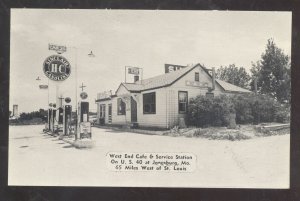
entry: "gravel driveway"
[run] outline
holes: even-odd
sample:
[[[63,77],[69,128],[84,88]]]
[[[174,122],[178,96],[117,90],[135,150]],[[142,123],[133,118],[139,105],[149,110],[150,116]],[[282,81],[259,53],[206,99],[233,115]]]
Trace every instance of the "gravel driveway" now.
[[[245,188],[289,188],[289,163],[290,135],[273,136],[240,141],[208,140],[206,139],[148,135],[115,131],[108,129],[92,128],[93,138],[96,142],[96,146],[92,149],[79,150],[62,141],[42,133],[43,126],[10,126],[9,143],[9,176],[8,181],[9,185],[52,186],[128,186],[163,187],[191,187],[230,188],[234,187]],[[196,169],[190,173],[152,172],[121,172],[111,171],[107,168],[105,156],[109,152],[128,152],[143,153],[147,152],[160,153],[177,153],[182,152],[194,154],[197,158],[196,163]]]

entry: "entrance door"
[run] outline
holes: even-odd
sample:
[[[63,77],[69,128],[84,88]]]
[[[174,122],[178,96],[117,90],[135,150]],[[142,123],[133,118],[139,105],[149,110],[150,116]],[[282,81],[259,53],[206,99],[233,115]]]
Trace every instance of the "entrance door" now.
[[[137,122],[137,103],[131,96],[131,122]]]
[[[112,104],[108,104],[108,123],[112,123]]]

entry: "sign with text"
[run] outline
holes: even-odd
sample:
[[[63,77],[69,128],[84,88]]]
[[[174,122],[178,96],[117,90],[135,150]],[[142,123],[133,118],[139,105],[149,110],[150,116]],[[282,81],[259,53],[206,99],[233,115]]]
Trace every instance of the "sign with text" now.
[[[186,86],[193,86],[203,88],[207,88],[208,87],[208,83],[206,82],[191,81],[186,80]]]
[[[48,85],[39,85],[39,88],[42,89],[48,89]]]
[[[137,67],[128,67],[128,74],[140,75],[139,74],[139,68]]]
[[[106,156],[106,164],[108,169],[112,171],[136,171],[159,172],[165,172],[182,173],[186,173],[193,172],[196,168],[196,156],[191,153],[141,153],[119,152],[109,152]]]
[[[182,69],[180,68],[185,68],[186,66],[179,65],[169,64],[165,64],[165,73],[173,72],[174,71]]]
[[[49,44],[48,47],[49,50],[53,50],[57,52],[58,54],[62,54],[62,53],[67,51],[67,47],[66,46],[62,46],[53,44]]]
[[[80,125],[80,136],[81,140],[83,138],[91,138],[91,123],[86,121],[85,122],[81,122]]]
[[[44,60],[43,68],[44,74],[50,79],[54,81],[62,81],[68,78],[71,72],[71,66],[67,59],[59,55],[54,55],[47,57],[45,61]]]

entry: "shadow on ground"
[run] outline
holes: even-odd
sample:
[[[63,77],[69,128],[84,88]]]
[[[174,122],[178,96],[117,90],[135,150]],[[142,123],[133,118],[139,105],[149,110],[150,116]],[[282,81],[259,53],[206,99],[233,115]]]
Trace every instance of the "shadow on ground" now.
[[[71,145],[67,145],[65,146],[61,147],[63,148],[73,148],[73,146]]]

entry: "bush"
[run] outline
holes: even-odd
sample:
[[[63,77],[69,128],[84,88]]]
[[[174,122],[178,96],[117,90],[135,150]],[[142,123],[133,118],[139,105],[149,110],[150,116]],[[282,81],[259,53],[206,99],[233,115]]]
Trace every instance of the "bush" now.
[[[276,108],[274,119],[275,122],[282,123],[286,123],[290,121],[290,107],[287,103],[287,105],[281,104],[282,105],[277,105]]]
[[[253,96],[253,98],[250,98],[251,104],[250,102],[252,113],[253,117],[254,115],[254,119],[253,123],[256,124],[260,123],[261,122],[270,122],[274,121],[274,116],[276,109],[275,110],[276,104],[276,103],[274,99],[268,96],[262,95],[256,95],[258,96]]]
[[[264,122],[274,122],[285,123],[290,120],[290,109],[289,105],[285,105],[281,104],[274,99],[265,95],[243,94],[241,95],[230,96],[222,95],[217,97],[211,98],[203,96],[198,96],[190,100],[189,107],[189,111],[187,120],[187,124],[190,126],[204,127],[213,126],[228,126],[230,121],[230,116],[235,116],[236,122],[239,124],[246,124],[250,123],[258,124]]]
[[[235,95],[237,96],[233,96],[232,99],[236,113],[236,123],[241,124],[252,123],[254,118],[252,114],[251,103],[251,97],[250,97],[246,95]]]
[[[232,97],[233,102],[236,112],[236,120],[238,124],[244,124],[251,123],[258,124],[264,122],[278,122],[283,123],[289,121],[290,107],[286,105],[281,104],[274,99],[266,95],[259,95],[248,94],[244,95],[237,95]]]
[[[228,98],[225,94],[214,98],[202,96],[197,96],[196,98],[192,98],[190,101],[189,106],[189,111],[187,120],[187,124],[190,126],[204,127],[211,126],[228,126],[230,121],[230,114],[235,112],[233,104],[229,97]]]

